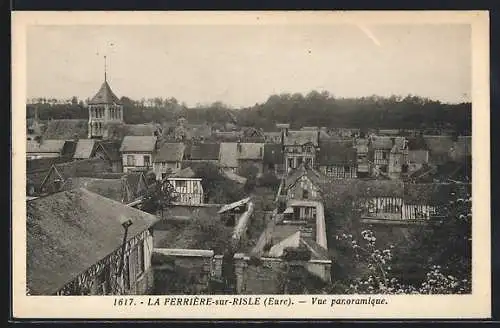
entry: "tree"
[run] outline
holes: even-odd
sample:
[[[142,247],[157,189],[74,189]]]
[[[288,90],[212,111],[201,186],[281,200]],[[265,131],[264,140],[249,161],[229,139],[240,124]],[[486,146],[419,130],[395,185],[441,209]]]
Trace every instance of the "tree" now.
[[[144,195],[141,209],[144,211],[156,215],[159,211],[161,214],[162,219],[163,217],[164,209],[168,207],[172,202],[176,200],[175,189],[166,181],[157,181],[156,179],[152,182],[148,179],[149,181],[148,187]]]

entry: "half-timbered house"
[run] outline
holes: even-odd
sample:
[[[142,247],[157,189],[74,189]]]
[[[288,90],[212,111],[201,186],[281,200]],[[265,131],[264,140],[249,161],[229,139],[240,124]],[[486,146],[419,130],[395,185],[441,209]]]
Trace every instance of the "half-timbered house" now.
[[[321,142],[318,157],[317,164],[319,167],[320,172],[333,179],[349,179],[357,177],[357,162],[356,149],[352,146],[352,142],[345,143],[339,142]]]
[[[74,296],[85,295],[106,295],[147,294],[153,286],[153,271],[151,267],[151,257],[153,250],[153,239],[151,227],[157,220],[155,216],[101,196],[84,189],[77,189],[31,200],[27,204],[27,219],[26,223],[27,233],[27,294],[32,295],[70,295]]]

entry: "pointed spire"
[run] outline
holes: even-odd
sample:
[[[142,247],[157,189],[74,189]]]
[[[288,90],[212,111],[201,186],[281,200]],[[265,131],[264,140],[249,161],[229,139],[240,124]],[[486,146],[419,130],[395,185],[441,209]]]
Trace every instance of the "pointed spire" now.
[[[107,81],[107,73],[106,58],[106,54],[104,57],[104,79],[106,83]]]

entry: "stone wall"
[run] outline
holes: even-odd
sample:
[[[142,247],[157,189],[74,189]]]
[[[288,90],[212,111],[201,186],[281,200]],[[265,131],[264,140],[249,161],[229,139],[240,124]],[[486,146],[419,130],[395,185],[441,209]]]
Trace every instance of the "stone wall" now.
[[[154,294],[202,294],[207,293],[210,280],[215,272],[214,267],[214,256],[213,251],[203,250],[173,249],[154,249],[155,256],[162,255],[170,258],[173,260],[162,263],[156,260],[153,267],[155,272],[155,283]]]

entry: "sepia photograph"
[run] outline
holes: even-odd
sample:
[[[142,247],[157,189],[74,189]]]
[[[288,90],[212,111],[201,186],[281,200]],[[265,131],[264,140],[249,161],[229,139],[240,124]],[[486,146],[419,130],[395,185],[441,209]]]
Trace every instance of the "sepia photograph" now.
[[[175,15],[149,24],[108,16],[76,16],[75,23],[57,23],[64,13],[38,23],[24,24],[22,41],[24,73],[16,102],[19,120],[15,128],[18,166],[25,162],[25,186],[18,186],[17,201],[25,213],[12,219],[20,222],[23,269],[24,297],[47,296],[112,296],[107,307],[160,305],[167,307],[222,305],[239,312],[237,306],[291,307],[326,303],[323,317],[335,315],[329,308],[339,306],[383,306],[390,296],[474,296],[474,282],[490,275],[476,270],[477,262],[490,261],[489,251],[478,253],[475,242],[489,248],[489,168],[488,147],[489,131],[478,134],[490,121],[479,123],[480,115],[487,120],[489,87],[476,85],[485,79],[474,79],[474,30],[470,19],[417,24],[406,20],[344,20],[326,16],[316,22],[283,13],[273,21],[273,14],[233,14],[232,19],[212,13],[213,20],[182,19]],[[483,180],[485,188],[476,185]]]

